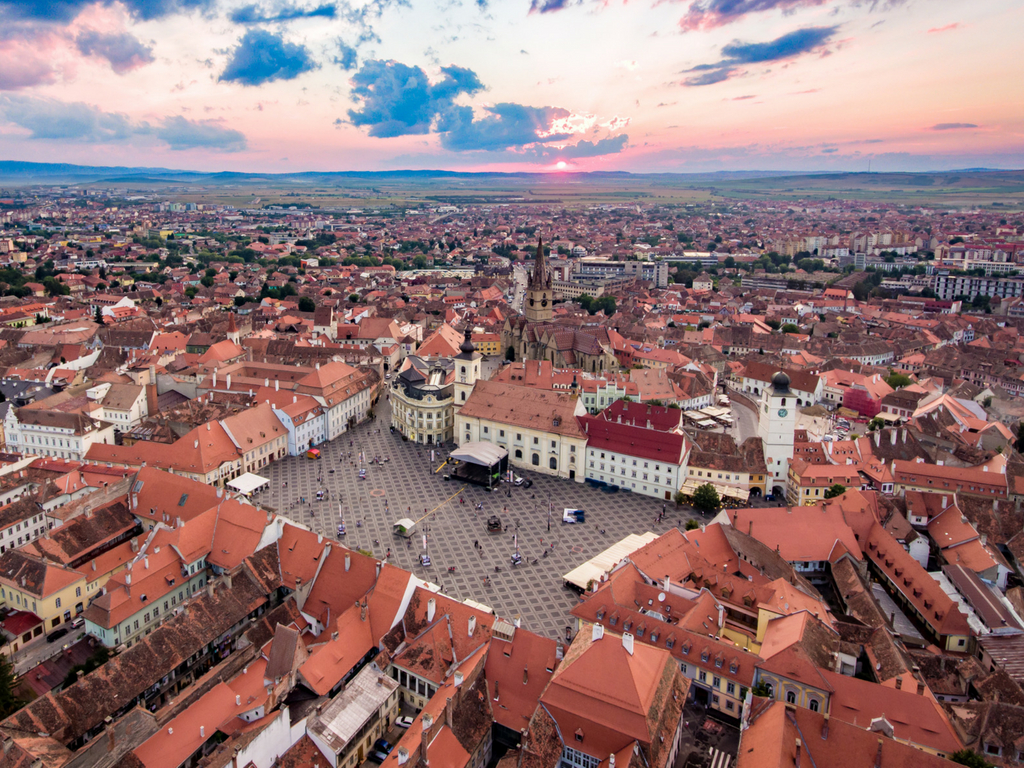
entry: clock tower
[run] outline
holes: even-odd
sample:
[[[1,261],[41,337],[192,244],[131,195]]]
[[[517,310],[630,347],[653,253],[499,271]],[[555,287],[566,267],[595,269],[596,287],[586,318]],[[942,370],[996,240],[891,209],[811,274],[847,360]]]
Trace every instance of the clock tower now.
[[[525,316],[527,321],[533,323],[549,322],[553,318],[552,300],[553,302],[552,279],[547,266],[542,240],[539,238],[534,267],[527,286],[525,306]]]
[[[794,439],[796,419],[796,399],[789,387],[791,379],[783,372],[777,372],[773,377],[770,386],[764,389],[758,408],[758,435],[762,442],[764,456],[767,467],[766,489],[772,493],[778,486],[784,493],[787,488],[789,463],[794,454]]]

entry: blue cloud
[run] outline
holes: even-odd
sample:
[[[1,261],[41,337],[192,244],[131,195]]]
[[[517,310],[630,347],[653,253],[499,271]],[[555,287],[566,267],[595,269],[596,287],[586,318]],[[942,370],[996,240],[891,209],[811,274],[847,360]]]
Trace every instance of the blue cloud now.
[[[155,138],[174,150],[181,150],[202,148],[218,151],[238,151],[246,148],[246,137],[239,131],[227,128],[213,121],[192,121],[179,116],[165,118],[155,126],[145,121],[139,122],[122,113],[106,112],[82,102],[66,102],[24,95],[0,95],[0,121],[27,130],[29,139],[94,144],[122,144],[140,140],[150,142]]]
[[[764,43],[744,43],[736,41],[726,45],[722,48],[723,59],[716,63],[698,65],[686,71],[690,73],[703,73],[692,75],[685,79],[683,84],[689,86],[703,86],[718,83],[730,78],[743,66],[787,59],[804,54],[819,48],[828,42],[837,33],[838,27],[814,27],[799,29]]]
[[[68,22],[76,18],[83,9],[94,4],[97,0],[0,0],[0,10],[7,19],[25,19],[41,21]],[[174,14],[209,10],[213,4],[213,0],[116,0],[122,4],[133,17],[143,20],[150,20]],[[113,5],[115,0],[99,0],[104,5]]]
[[[274,11],[267,11],[255,4],[238,7],[228,15],[232,22],[239,24],[253,24],[279,22],[284,22],[307,18],[323,18],[332,19],[336,17],[338,13],[337,7],[332,4],[324,4],[309,8],[304,8],[286,2]]]
[[[80,33],[75,40],[76,47],[84,56],[96,56],[107,60],[115,72],[121,74],[154,61],[151,47],[146,45],[129,33],[113,33],[109,34],[87,29]]]
[[[356,48],[348,45],[339,39],[337,43],[339,51],[339,55],[334,58],[334,63],[338,65],[343,69],[347,71],[356,69],[358,62],[358,52]]]
[[[472,108],[464,106],[455,107],[438,121],[437,128],[441,135],[441,145],[446,149],[457,151],[483,150],[494,151],[540,142],[560,141],[570,138],[571,134],[553,134],[542,137],[538,134],[547,134],[554,120],[570,116],[569,110],[553,107],[532,107],[511,103],[500,103],[486,108],[488,115],[478,120],[474,120]]]
[[[778,9],[790,11],[802,6],[815,6],[824,4],[825,0],[699,0],[690,5],[688,12],[679,23],[684,30],[710,29],[739,21],[748,14],[764,12]]]
[[[348,111],[351,124],[369,129],[369,135],[381,138],[438,133],[442,147],[455,152],[476,151],[494,152],[563,141],[572,138],[571,133],[557,133],[552,129],[556,122],[572,114],[564,108],[551,106],[535,107],[513,103],[500,103],[484,108],[485,114],[477,120],[471,107],[454,103],[460,96],[472,96],[485,89],[474,70],[450,65],[442,69],[442,80],[432,84],[423,69],[393,61],[370,60],[352,78],[352,96],[358,106]],[[621,151],[628,138],[620,136],[595,142],[583,141],[559,151],[558,156],[566,158],[582,157]],[[535,146],[533,158],[542,157]]]
[[[829,40],[837,32],[837,27],[813,27],[796,30],[766,43],[745,43],[733,42],[723,47],[722,52],[729,63],[743,64],[760,63],[790,58],[818,48]]]
[[[586,140],[581,140],[574,145],[570,145],[561,149],[545,148],[539,151],[539,160],[552,160],[559,159],[570,160],[620,153],[628,145],[628,135],[622,134],[618,136],[603,139],[593,142]]]
[[[166,118],[161,125],[153,131],[156,137],[165,142],[173,150],[184,150],[200,148],[229,152],[244,150],[247,145],[245,136],[239,131],[227,128],[213,121],[192,121],[179,116]]]
[[[253,86],[276,80],[292,80],[305,72],[318,68],[305,46],[286,42],[282,36],[265,30],[248,30],[240,40],[219,80],[227,82],[237,82],[243,85]]]
[[[935,131],[956,130],[970,130],[979,128],[978,124],[968,123],[940,123],[931,127],[931,130]]]
[[[457,67],[442,68],[443,79],[438,84],[431,84],[421,67],[411,67],[395,61],[372,60],[364,63],[362,67],[353,77],[352,97],[361,103],[360,108],[349,110],[348,115],[353,125],[369,128],[369,135],[377,137],[390,137],[428,133],[436,117],[453,109],[453,100],[461,94],[472,95],[484,89],[483,85],[472,71]]]

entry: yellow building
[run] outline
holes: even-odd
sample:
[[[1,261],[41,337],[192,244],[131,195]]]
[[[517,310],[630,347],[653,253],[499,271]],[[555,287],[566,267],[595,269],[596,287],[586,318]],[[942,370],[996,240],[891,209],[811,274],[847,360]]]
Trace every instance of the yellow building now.
[[[492,333],[472,333],[472,341],[478,352],[486,356],[494,356],[503,354],[501,347],[501,338],[500,334]]]
[[[73,569],[18,550],[9,551],[0,558],[0,598],[4,604],[15,610],[30,611],[43,620],[45,629],[49,630],[70,621],[83,612],[91,600],[100,590],[111,576],[123,570],[134,555],[129,541],[124,543]]]

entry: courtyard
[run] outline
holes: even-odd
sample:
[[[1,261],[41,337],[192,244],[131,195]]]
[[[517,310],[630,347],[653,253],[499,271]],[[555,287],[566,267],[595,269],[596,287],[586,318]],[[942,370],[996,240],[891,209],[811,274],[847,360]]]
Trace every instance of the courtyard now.
[[[580,483],[517,469],[516,473],[534,482],[529,489],[504,483],[495,491],[443,480],[445,469],[437,470],[447,457],[444,450],[402,441],[400,435],[391,433],[388,401],[376,405],[376,419],[353,429],[333,442],[319,445],[321,460],[292,457],[271,464],[261,472],[271,483],[256,501],[347,546],[383,558],[390,551],[390,562],[444,588],[445,593],[459,600],[473,599],[494,609],[495,613],[539,634],[562,639],[572,623],[569,612],[579,595],[563,585],[561,576],[631,533],[661,533],[701,516],[690,509],[637,494],[623,492],[608,494]],[[418,522],[411,539],[393,534],[393,522],[408,517]],[[586,523],[570,525],[561,523],[563,507],[586,510]],[[502,532],[488,533],[486,523],[491,515],[501,518]],[[418,558],[424,552],[422,534],[426,534],[430,566],[422,566]],[[522,560],[519,566],[510,565],[517,539]],[[348,534],[338,538],[337,525],[343,517]],[[663,522],[655,522],[664,507],[667,511]],[[321,502],[316,497],[321,489],[327,493]]]

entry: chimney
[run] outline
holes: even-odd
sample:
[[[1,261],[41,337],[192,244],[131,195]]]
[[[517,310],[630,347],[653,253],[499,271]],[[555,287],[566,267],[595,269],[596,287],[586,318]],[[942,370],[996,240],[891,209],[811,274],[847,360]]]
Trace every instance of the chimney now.
[[[895,430],[890,431],[891,445],[896,445],[897,441],[897,431]]]
[[[826,712],[823,716],[823,721],[822,725],[821,736],[822,740],[827,740],[829,728],[829,723],[830,715]]]
[[[597,642],[602,638],[604,633],[604,629],[603,625],[599,623],[595,623],[592,628],[592,642]]]
[[[608,768],[615,768],[615,757],[614,753],[609,755],[608,764]]]
[[[896,690],[901,690],[902,686],[902,678],[900,677],[896,677],[894,682]]]
[[[205,738],[205,726],[200,726],[200,736],[201,738]]]
[[[917,683],[917,695],[924,695],[925,689],[925,684],[919,680]]]
[[[279,391],[280,387],[280,383],[278,379],[275,379],[275,391]]]
[[[207,595],[211,600],[214,596],[214,583],[211,581],[207,581],[206,587]]]
[[[351,561],[351,557],[350,553],[345,553],[345,572],[348,572],[350,569]]]
[[[149,415],[155,416],[159,412],[157,392],[157,387],[155,381],[154,381],[146,385],[146,392],[147,408]]]
[[[297,403],[297,395],[293,394],[293,404],[296,403]]]
[[[476,626],[477,621],[475,615],[470,615],[468,622],[468,636],[473,637]]]
[[[881,768],[882,764],[882,759],[883,739],[879,737],[878,741],[876,755],[874,763],[874,768]]]
[[[622,644],[626,651],[629,655],[633,655],[633,644],[634,638],[632,634],[628,633],[624,633],[622,636]]]
[[[427,621],[431,623],[434,619],[436,608],[436,599],[432,597],[428,599],[427,608]]]
[[[144,555],[144,568],[148,570],[149,566],[148,555]]]
[[[366,621],[367,611],[367,603],[363,601],[360,605],[360,620],[364,622]]]
[[[454,684],[456,688],[460,687],[464,681],[464,674],[460,671],[456,671],[454,675]]]
[[[399,766],[403,766],[408,762],[409,758],[409,754],[408,750],[404,747],[399,746],[397,752],[398,750],[398,754],[397,761]]]
[[[337,641],[339,637],[339,631],[335,631],[331,633],[331,639],[332,643]]]
[[[664,578],[663,586],[663,590],[667,593],[669,592],[671,583],[670,577],[667,573]]]
[[[795,768],[799,768],[800,762],[802,742],[800,738],[796,738],[795,743],[795,753],[794,764]]]
[[[453,712],[453,708],[452,697],[447,697],[445,705],[445,718],[446,724],[450,730],[453,728],[453,720],[452,716]]]
[[[126,572],[125,579],[125,581],[126,585],[130,586],[131,582],[131,575],[130,571]]]
[[[236,694],[235,700],[236,702],[236,706],[240,706],[241,702],[241,698],[240,694]]]
[[[231,388],[231,374],[226,375],[226,388],[230,390]]]

